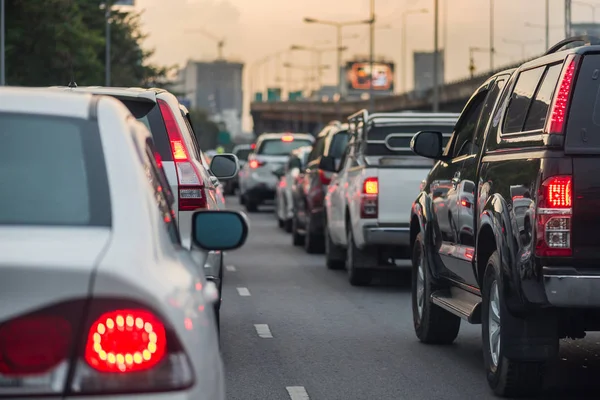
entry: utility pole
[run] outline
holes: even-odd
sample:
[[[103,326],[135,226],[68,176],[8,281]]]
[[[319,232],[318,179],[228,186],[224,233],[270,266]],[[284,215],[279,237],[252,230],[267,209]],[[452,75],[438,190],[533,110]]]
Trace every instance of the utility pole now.
[[[342,84],[341,72],[342,64],[342,39],[343,41],[342,32],[342,27],[344,26],[338,24],[336,27],[337,31],[337,40],[336,38],[337,51],[336,74],[336,78],[338,85],[338,93],[341,95],[343,91]]]
[[[548,50],[550,46],[549,41],[550,20],[549,13],[549,0],[546,0],[545,3],[545,50]]]
[[[489,44],[490,49],[490,70],[493,71],[494,69],[494,55],[495,51],[494,44],[494,0],[490,0],[490,37],[489,39],[490,45]]]
[[[439,0],[434,0],[434,54],[433,87],[433,112],[439,112],[439,78],[438,74],[439,68],[439,45],[438,41],[439,19]]]
[[[0,0],[0,86],[6,86],[5,71],[5,61],[6,63],[5,54],[5,38],[6,34],[5,19],[5,0]]]
[[[369,91],[369,112],[371,113],[375,112],[374,103],[373,79],[374,77],[374,53],[375,31],[375,0],[370,0],[370,54],[369,58],[370,62],[370,68]]]
[[[565,0],[565,24],[564,22],[565,30],[565,38],[569,38],[571,35],[571,0]]]
[[[111,8],[112,4],[111,0],[105,0],[105,12],[106,28],[106,32],[105,63],[105,86],[107,87],[111,86],[111,25],[110,21],[111,13]]]

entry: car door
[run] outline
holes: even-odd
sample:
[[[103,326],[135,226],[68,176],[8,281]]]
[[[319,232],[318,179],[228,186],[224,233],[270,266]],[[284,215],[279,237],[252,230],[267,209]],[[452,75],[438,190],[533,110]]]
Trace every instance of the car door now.
[[[336,244],[345,245],[346,241],[346,229],[345,225],[346,211],[346,191],[348,188],[348,170],[352,165],[352,158],[350,155],[354,148],[354,141],[351,141],[347,146],[339,163],[339,170],[332,178],[330,185],[330,199],[331,203],[329,216],[331,219],[328,224],[332,241]]]
[[[435,220],[433,221],[435,242],[439,247],[439,254],[446,269],[441,273],[447,275],[451,278],[460,281],[464,280],[456,272],[458,268],[456,259],[459,248],[457,221],[458,217],[456,203],[459,199],[462,165],[468,153],[468,149],[472,141],[487,94],[487,85],[483,85],[476,91],[467,104],[456,125],[452,136],[445,150],[444,154],[448,157],[448,161],[439,161],[430,172],[430,194]]]

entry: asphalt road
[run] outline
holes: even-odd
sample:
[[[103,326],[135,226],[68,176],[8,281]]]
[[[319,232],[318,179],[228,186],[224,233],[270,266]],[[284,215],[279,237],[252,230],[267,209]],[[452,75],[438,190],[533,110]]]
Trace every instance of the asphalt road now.
[[[331,271],[325,268],[323,255],[309,255],[301,248],[292,246],[290,235],[279,229],[271,209],[265,208],[262,212],[251,214],[251,234],[243,249],[226,254],[221,323],[221,341],[227,376],[227,392],[229,400],[374,400],[491,399],[483,368],[480,325],[463,324],[457,341],[452,346],[430,346],[419,343],[413,331],[410,296],[410,272],[399,273],[397,277],[382,277],[381,282],[370,287],[360,288],[349,286],[345,271]],[[561,358],[548,378],[548,389],[542,398],[571,399],[600,397],[600,335],[595,333],[580,341],[561,341]],[[240,209],[237,199],[227,198],[229,208]]]

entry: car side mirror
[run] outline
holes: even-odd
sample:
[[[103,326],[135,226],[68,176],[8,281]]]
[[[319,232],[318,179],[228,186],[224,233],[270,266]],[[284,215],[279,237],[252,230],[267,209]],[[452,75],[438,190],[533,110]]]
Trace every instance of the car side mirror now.
[[[239,170],[239,162],[237,157],[233,154],[218,154],[213,157],[210,164],[210,169],[212,173],[217,179],[222,180],[226,180],[234,178],[237,174]]]
[[[248,234],[249,228],[247,217],[242,212],[229,211],[203,210],[194,212],[192,219],[192,238],[194,245],[202,249],[210,251],[223,251],[236,249],[242,246],[245,242]]]
[[[336,163],[336,161],[334,157],[330,156],[322,156],[320,160],[318,168],[324,171],[329,172],[337,172]]]
[[[429,131],[420,131],[415,134],[411,140],[410,145],[411,150],[416,154],[420,156],[437,160],[442,158],[443,148],[443,135],[441,132]]]

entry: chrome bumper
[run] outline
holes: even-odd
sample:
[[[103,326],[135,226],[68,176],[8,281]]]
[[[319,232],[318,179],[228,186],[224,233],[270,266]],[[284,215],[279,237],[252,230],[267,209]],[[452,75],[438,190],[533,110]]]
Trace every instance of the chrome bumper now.
[[[600,276],[596,275],[544,275],[544,282],[545,292],[549,303],[554,306],[561,307],[590,308],[595,308],[600,307]]]
[[[410,245],[410,227],[370,227],[368,226],[363,228],[364,237],[366,245],[389,245],[406,246]]]

